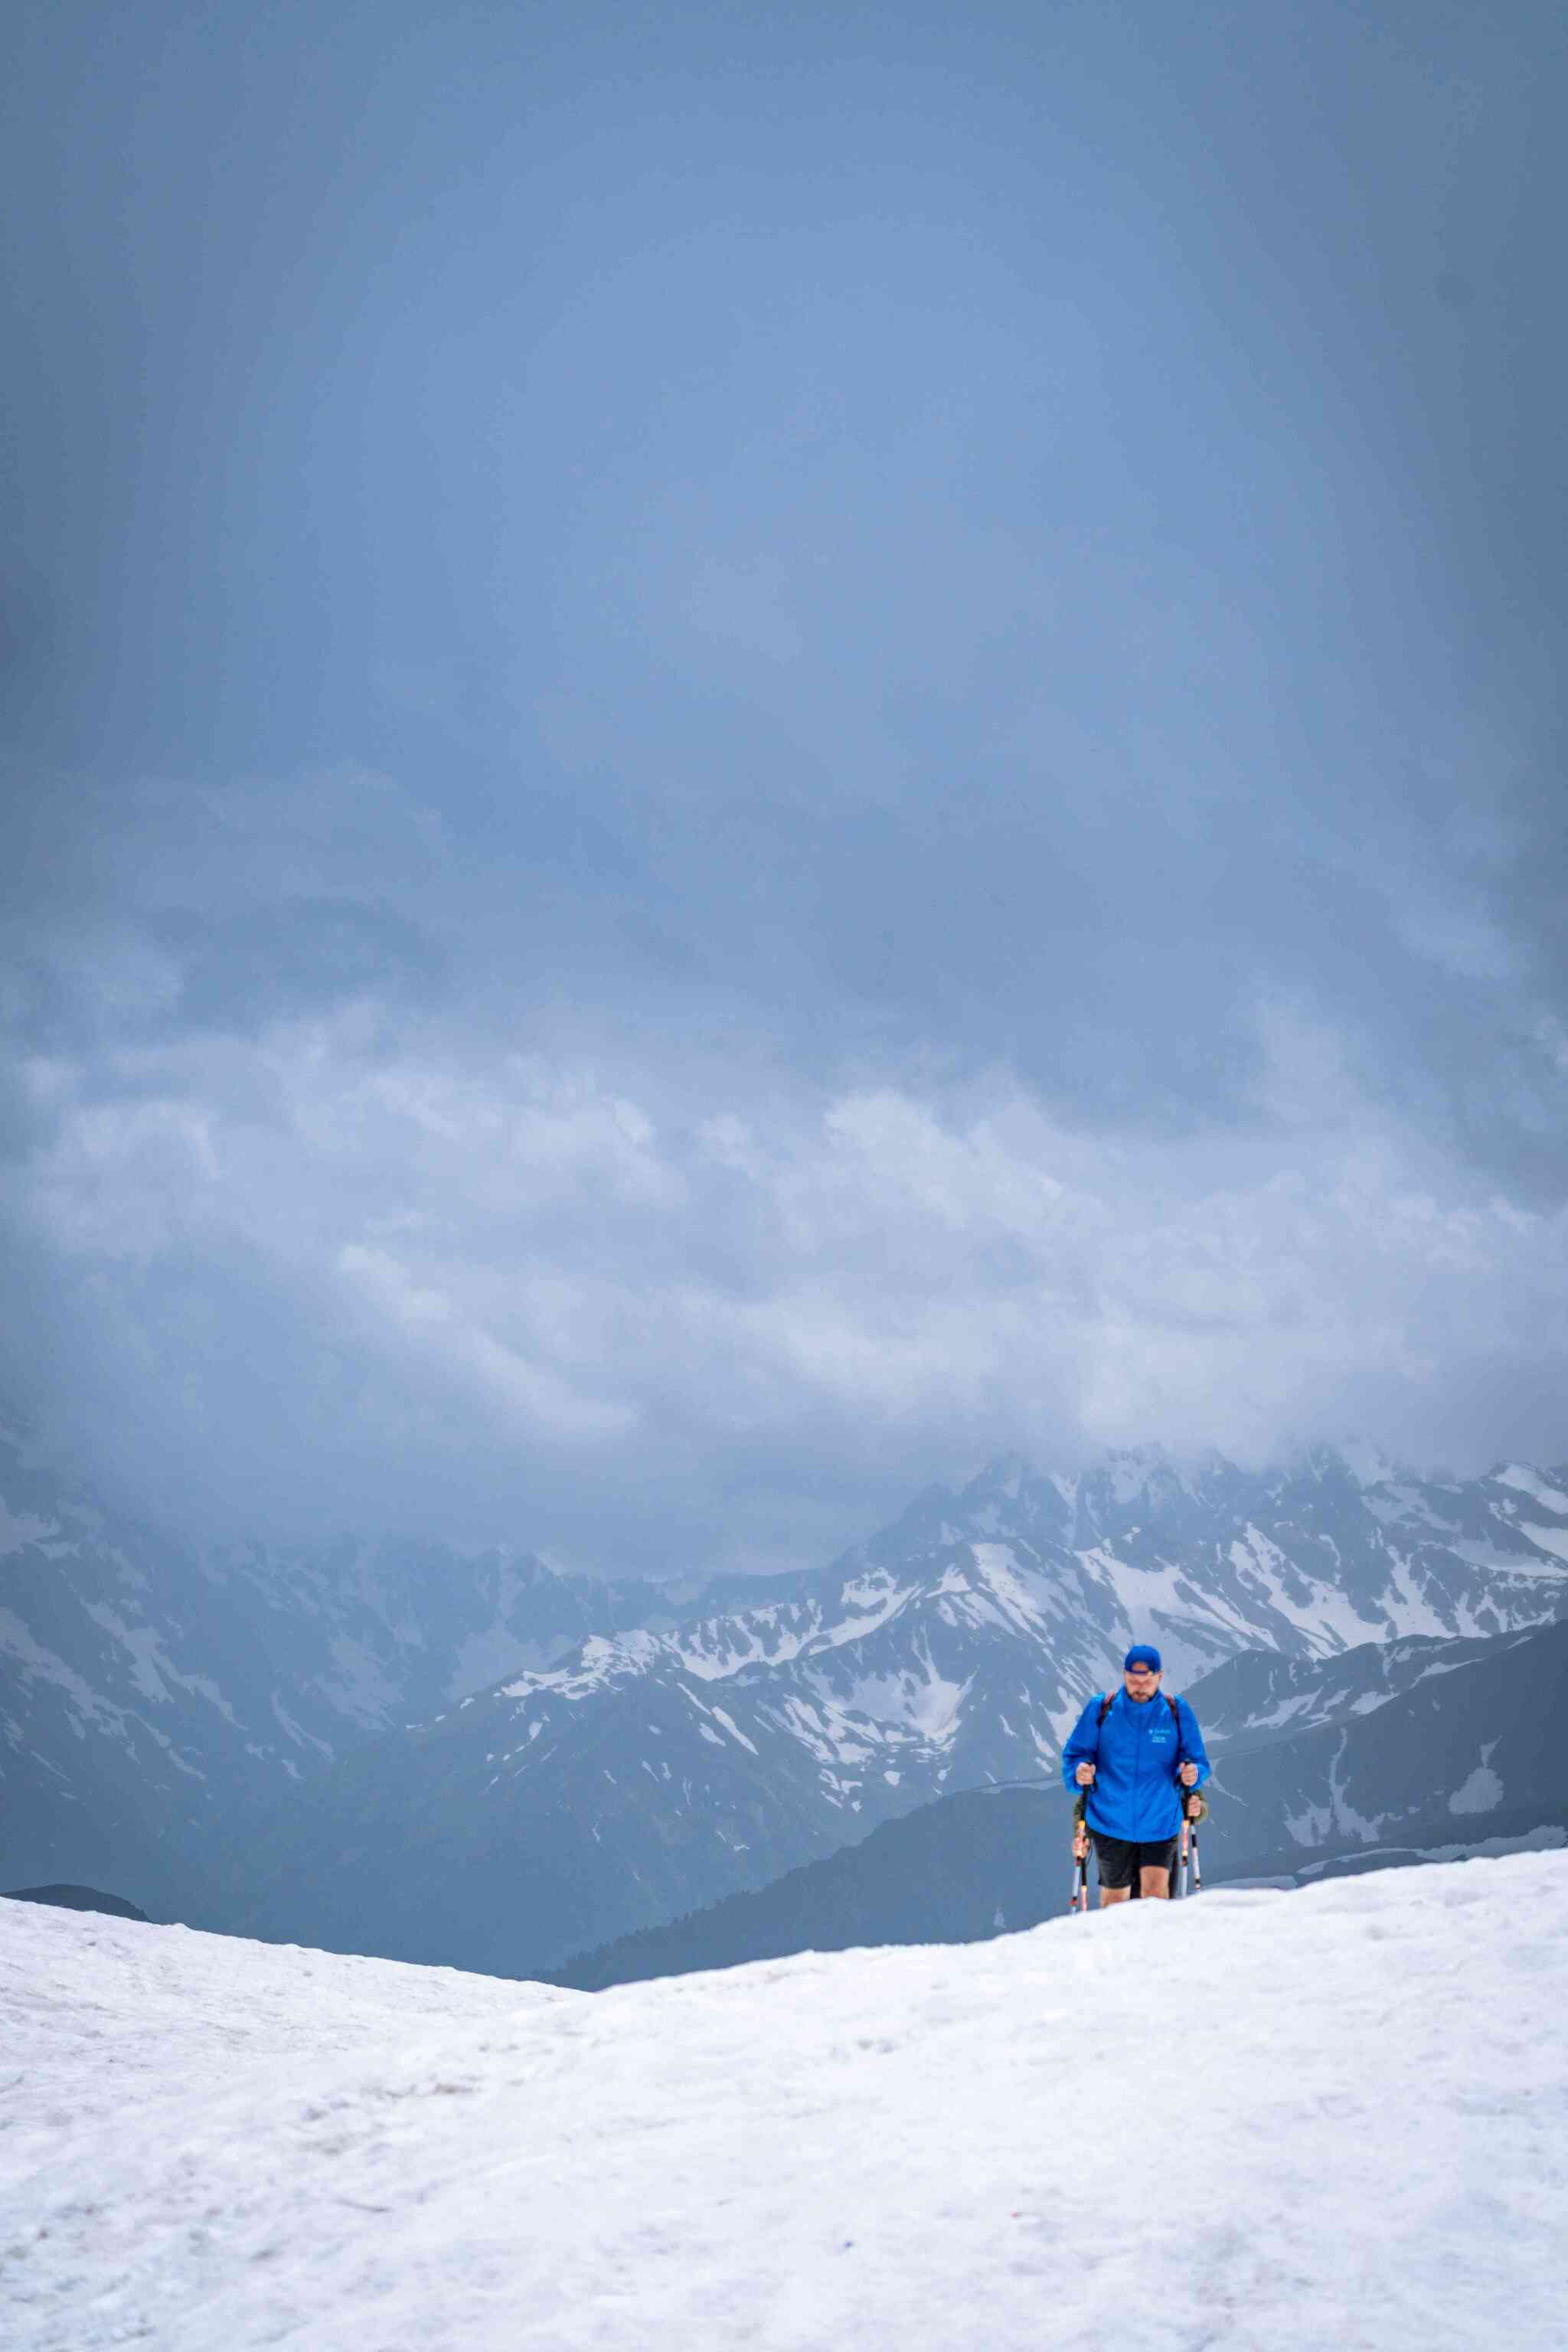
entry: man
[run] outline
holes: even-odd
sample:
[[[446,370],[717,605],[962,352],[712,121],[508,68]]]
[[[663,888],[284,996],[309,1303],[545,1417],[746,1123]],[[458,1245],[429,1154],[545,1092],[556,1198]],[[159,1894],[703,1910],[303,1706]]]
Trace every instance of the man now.
[[[1129,1899],[1136,1871],[1141,1898],[1168,1899],[1184,1802],[1191,1812],[1202,1810],[1194,1797],[1184,1798],[1181,1790],[1194,1791],[1212,1771],[1195,1717],[1185,1698],[1167,1698],[1161,1690],[1163,1670],[1159,1651],[1149,1644],[1134,1644],[1126,1654],[1121,1685],[1108,1702],[1100,1694],[1089,1699],[1062,1752],[1064,1786],[1085,1790],[1085,1822],[1096,1849],[1102,1907]]]

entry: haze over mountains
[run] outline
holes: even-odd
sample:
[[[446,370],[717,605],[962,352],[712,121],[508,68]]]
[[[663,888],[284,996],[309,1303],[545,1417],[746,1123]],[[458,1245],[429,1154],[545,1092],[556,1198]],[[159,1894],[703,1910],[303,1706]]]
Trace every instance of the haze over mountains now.
[[[296,1941],[522,1974],[774,1880],[949,1792],[1050,1773],[1062,1732],[1088,1692],[1110,1682],[1133,1632],[1159,1640],[1175,1688],[1219,1668],[1205,1714],[1221,1742],[1342,1723],[1436,1668],[1420,1645],[1484,1645],[1555,1617],[1568,1597],[1568,1474],[1513,1464],[1468,1482],[1409,1477],[1363,1447],[1315,1451],[1289,1468],[1253,1475],[1214,1455],[1184,1466],[1155,1450],[1110,1455],[1074,1478],[998,1461],[959,1493],[930,1489],[897,1522],[823,1570],[689,1591],[563,1577],[527,1553],[365,1540],[198,1552],[68,1491],[12,1428],[0,1446],[3,1884],[96,1884],[168,1915]],[[1316,1765],[1283,1776],[1225,1836],[1271,1851],[1322,1803]]]
[[[557,1575],[525,1552],[343,1537],[307,1549],[259,1544],[203,1549],[78,1492],[42,1459],[16,1419],[0,1419],[0,1749],[7,1878],[130,1879],[156,1909],[218,1917],[224,1854],[292,1788],[318,1774],[346,1750],[402,1722],[425,1717],[506,1672],[551,1660],[593,1632],[658,1617],[665,1603],[654,1587]]]

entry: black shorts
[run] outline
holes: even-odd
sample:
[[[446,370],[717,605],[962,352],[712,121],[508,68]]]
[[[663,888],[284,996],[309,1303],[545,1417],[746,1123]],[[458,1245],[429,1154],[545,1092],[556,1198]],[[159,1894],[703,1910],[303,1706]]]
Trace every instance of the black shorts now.
[[[1113,1891],[1131,1888],[1138,1869],[1160,1869],[1173,1874],[1176,1862],[1178,1837],[1174,1835],[1166,1841],[1141,1842],[1124,1841],[1090,1831],[1101,1885]]]

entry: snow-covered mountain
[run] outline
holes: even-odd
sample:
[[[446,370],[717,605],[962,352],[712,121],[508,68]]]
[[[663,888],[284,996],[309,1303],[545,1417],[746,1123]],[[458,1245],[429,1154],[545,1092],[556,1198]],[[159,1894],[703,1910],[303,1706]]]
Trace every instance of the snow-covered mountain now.
[[[63,1879],[130,1886],[153,1908],[216,1923],[226,1915],[224,1853],[279,1797],[377,1733],[428,1716],[506,1672],[545,1665],[591,1634],[642,1619],[672,1623],[668,1604],[654,1587],[562,1577],[526,1553],[384,1540],[203,1549],[120,1515],[58,1476],[16,1422],[0,1419],[0,1885]]]
[[[1329,1661],[1247,1652],[1193,1685],[1189,1693],[1215,1761],[1203,1869],[1208,1890],[1236,1879],[1308,1880],[1326,1871],[1568,1844],[1568,1769],[1560,1732],[1562,1696],[1568,1688],[1568,1620],[1501,1636],[1369,1644]],[[1055,1771],[1028,1786],[945,1796],[771,1884],[575,1955],[552,1977],[583,1990],[789,1955],[875,1944],[971,1941],[1033,1926],[1061,1912],[1068,1897],[1070,1809]],[[1248,1691],[1268,1703],[1251,1718],[1243,1703]]]
[[[1173,1685],[1245,1649],[1310,1665],[1374,1639],[1481,1638],[1549,1618],[1568,1600],[1568,1482],[1513,1465],[1466,1485],[1365,1475],[1322,1449],[1289,1471],[1258,1479],[1216,1458],[1183,1469],[1156,1452],[1112,1455],[1078,1480],[1036,1476],[1019,1461],[998,1463],[958,1495],[932,1488],[894,1525],[824,1571],[787,1582],[759,1606],[586,1643],[552,1668],[517,1675],[413,1730],[383,1738],[300,1798],[252,1867],[262,1891],[241,1922],[249,1931],[521,1973],[772,1879],[950,1790],[1038,1775],[1088,1692],[1111,1682],[1133,1633],[1160,1640]]]
[[[1420,1635],[1363,1644],[1328,1657],[1302,1657],[1265,1651],[1243,1652],[1201,1678],[1189,1694],[1201,1709],[1205,1740],[1212,1756],[1223,1752],[1233,1765],[1237,1754],[1324,1725],[1364,1717],[1426,1680],[1497,1654],[1499,1646],[1519,1641],[1537,1629],[1528,1627],[1523,1633],[1462,1638]]]
[[[647,2352],[650,2346],[929,2352],[1199,2347],[1218,2352],[1556,2349],[1563,2344],[1562,2185],[1568,2173],[1568,1855],[1400,1872],[1295,1894],[1209,1894],[1187,1906],[1137,1905],[979,1946],[824,1954],[591,1996],[0,1903],[0,2018],[8,2097],[0,2149],[0,2336],[10,2352],[69,2352],[135,2341],[175,2352],[300,2344],[343,2352]]]
[[[1403,1675],[1363,1688],[1346,1708],[1330,1719],[1304,1720],[1290,1737],[1238,1738],[1220,1750],[1212,1801],[1214,1834],[1236,1875],[1310,1870],[1352,1859],[1373,1863],[1395,1851],[1432,1853],[1568,1835],[1568,1758],[1563,1740],[1563,1703],[1568,1695],[1568,1619],[1548,1625],[1481,1643],[1457,1643],[1407,1654]]]
[[[1486,1636],[1552,1615],[1568,1592],[1568,1475],[1514,1465],[1466,1483],[1415,1480],[1361,1450],[1314,1453],[1286,1471],[1256,1477],[1215,1456],[1183,1466],[1155,1450],[1111,1454],[1078,1477],[1036,1475],[1018,1459],[996,1463],[959,1494],[933,1487],[889,1528],[824,1570],[689,1592],[560,1576],[528,1552],[370,1539],[203,1550],[123,1518],[64,1485],[10,1426],[0,1436],[0,1882],[111,1885],[156,1913],[415,1956],[526,1969],[776,1875],[947,1790],[1036,1774],[1085,1693],[1107,1683],[1132,1632],[1161,1640],[1174,1685],[1245,1650],[1308,1666],[1366,1642]]]

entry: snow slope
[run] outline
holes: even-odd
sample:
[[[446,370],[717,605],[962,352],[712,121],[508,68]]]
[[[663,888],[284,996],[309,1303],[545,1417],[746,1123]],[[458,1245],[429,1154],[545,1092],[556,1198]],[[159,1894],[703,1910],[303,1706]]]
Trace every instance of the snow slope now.
[[[815,1956],[586,1995],[0,1904],[0,2024],[8,2095],[0,2108],[0,2337],[13,2352],[81,2352],[141,2341],[174,2352],[285,2345],[342,2352],[882,2352],[1320,2351],[1324,2347],[1554,2352],[1564,2337],[1560,2229],[1568,2185],[1568,1855],[1386,1873],[1292,1895],[1217,1891],[1184,1906],[1142,1905],[986,1944]]]

